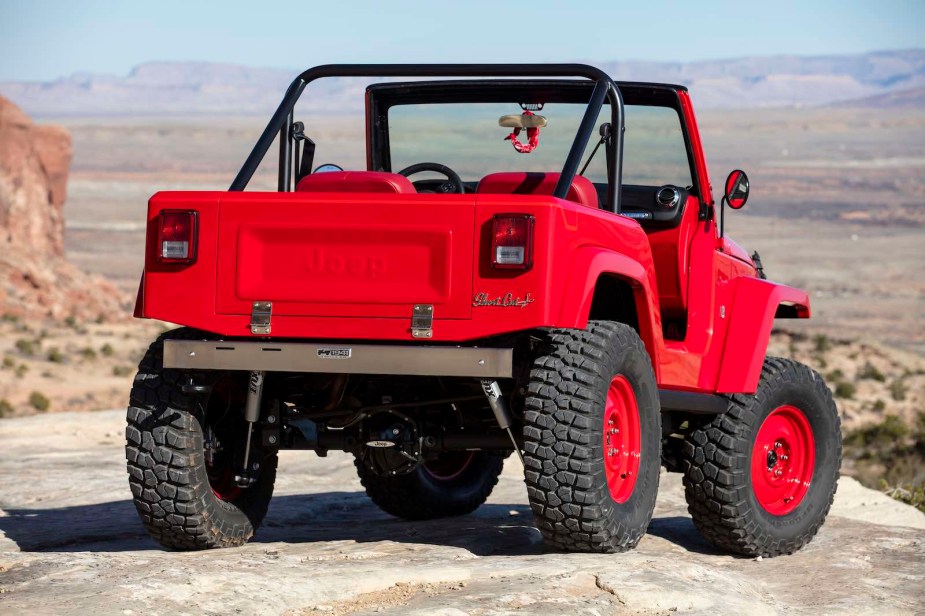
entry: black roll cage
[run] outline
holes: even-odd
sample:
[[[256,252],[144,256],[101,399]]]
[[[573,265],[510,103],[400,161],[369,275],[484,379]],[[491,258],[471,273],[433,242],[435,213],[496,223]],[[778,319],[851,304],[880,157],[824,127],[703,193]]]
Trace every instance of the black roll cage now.
[[[600,69],[585,64],[334,64],[318,66],[304,71],[292,82],[282,100],[229,188],[230,192],[244,190],[265,156],[277,134],[280,138],[280,148],[278,190],[285,193],[291,190],[293,152],[293,138],[290,128],[293,122],[293,110],[305,87],[314,80],[325,77],[446,77],[450,78],[469,77],[515,78],[520,77],[567,77],[587,79],[595,83],[588,104],[552,196],[564,199],[579,168],[584,151],[597,129],[596,122],[606,98],[611,105],[612,164],[608,172],[608,196],[605,210],[620,212],[620,192],[623,150],[624,116],[623,98],[614,80]]]

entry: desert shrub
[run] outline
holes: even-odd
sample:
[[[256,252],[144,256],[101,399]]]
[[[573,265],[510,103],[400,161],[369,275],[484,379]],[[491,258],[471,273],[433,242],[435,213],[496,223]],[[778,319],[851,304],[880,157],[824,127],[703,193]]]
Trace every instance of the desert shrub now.
[[[814,344],[814,348],[816,352],[821,354],[826,352],[831,349],[831,342],[826,334],[818,334],[813,338]]]
[[[70,315],[65,319],[64,324],[69,328],[76,330],[78,326],[78,322],[75,315]]]
[[[863,449],[862,458],[865,454],[871,455],[875,452],[885,450],[906,439],[910,434],[910,429],[897,415],[887,415],[881,422],[860,428],[848,433],[844,438],[844,444],[849,447],[858,447]]]
[[[46,356],[47,360],[53,363],[65,363],[66,358],[62,352],[56,347],[51,347],[48,351]]]
[[[891,397],[896,401],[902,401],[906,399],[907,387],[902,379],[896,379],[890,383],[890,389]]]
[[[838,381],[835,386],[834,395],[839,398],[848,399],[852,399],[856,392],[856,386],[852,383],[845,381]]]
[[[61,364],[68,363],[68,359],[66,355],[57,347],[51,347],[46,354],[46,358],[49,362]]]
[[[911,427],[894,415],[887,415],[881,423],[867,426],[847,433],[844,438],[844,456],[853,460],[858,480],[867,487],[878,488],[897,500],[912,505],[925,513],[925,411],[919,411]]]
[[[24,355],[31,356],[35,354],[37,345],[35,341],[30,340],[26,339],[18,339],[15,343],[15,347],[20,353]]]
[[[873,403],[872,407],[873,411],[881,412],[885,409],[886,405],[885,403],[882,399],[878,399]]]
[[[93,361],[97,359],[97,353],[94,349],[89,347],[85,347],[79,351],[80,356],[87,361]]]
[[[917,414],[915,424],[914,431],[914,436],[917,442],[921,444],[925,444],[925,411],[919,411]]]
[[[112,371],[113,376],[122,377],[130,375],[134,370],[131,366],[121,365],[116,365],[118,366],[113,366]]]
[[[828,367],[827,360],[821,355],[815,355],[813,358],[815,363],[820,369],[824,369]]]
[[[12,323],[16,323],[19,321],[19,317],[16,315],[8,313],[4,313],[0,318],[0,321],[5,322]]]
[[[0,399],[0,418],[5,417],[12,415],[14,409],[12,405],[8,400],[4,399]]]
[[[20,364],[15,371],[15,376],[20,379],[29,371],[28,365],[24,364]]]
[[[837,368],[825,374],[827,375],[825,377],[827,381],[836,382],[840,381],[844,379],[844,374],[842,370]]]
[[[29,397],[29,404],[35,409],[39,411],[47,411],[50,407],[50,400],[43,394],[41,392],[33,391]]]
[[[115,351],[113,347],[109,342],[100,347],[100,352],[103,356],[107,357],[111,357]]]
[[[881,485],[881,489],[889,496],[899,501],[912,506],[925,513],[925,484],[915,485],[910,483],[894,486],[890,486],[886,480],[882,480]]]
[[[858,372],[857,377],[859,379],[871,379],[880,382],[885,382],[886,378],[884,374],[877,368],[869,362],[866,362]]]
[[[4,356],[2,364],[2,369],[12,369],[15,365],[15,360],[10,356]]]

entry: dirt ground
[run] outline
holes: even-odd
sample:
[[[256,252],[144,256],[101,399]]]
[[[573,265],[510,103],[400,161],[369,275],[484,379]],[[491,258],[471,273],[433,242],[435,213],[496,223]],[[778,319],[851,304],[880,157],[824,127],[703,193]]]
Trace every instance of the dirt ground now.
[[[130,501],[123,460],[123,411],[68,413],[7,419],[0,426],[0,614],[92,613],[97,616],[140,614],[539,614],[798,613],[861,614],[914,613],[925,609],[925,515],[843,477],[831,515],[815,541],[793,556],[761,560],[737,558],[715,552],[696,532],[686,511],[678,476],[663,475],[655,518],[637,550],[617,555],[562,554],[545,551],[533,526],[519,464],[511,458],[490,502],[468,517],[418,523],[399,521],[380,512],[363,494],[348,456],[332,454],[327,460],[296,452],[283,453],[275,500],[255,541],[243,548],[195,553],[167,552],[146,537]]]

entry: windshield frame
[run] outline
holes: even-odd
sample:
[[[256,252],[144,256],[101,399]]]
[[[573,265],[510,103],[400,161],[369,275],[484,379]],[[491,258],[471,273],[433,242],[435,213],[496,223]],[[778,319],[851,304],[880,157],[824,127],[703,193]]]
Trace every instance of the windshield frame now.
[[[496,79],[492,80],[450,80],[376,83],[366,89],[367,103],[367,166],[370,171],[393,171],[391,161],[389,113],[392,108],[404,105],[532,102],[578,104],[586,104],[592,92],[592,84],[581,80],[523,79]],[[620,132],[619,156],[615,156],[616,144],[612,138],[605,146],[609,160],[615,161],[621,181],[617,184],[613,183],[614,172],[613,165],[607,168],[608,193],[605,204],[611,204],[610,192],[615,185],[622,186],[624,153],[626,105],[671,109],[676,115],[683,140],[693,194],[699,198],[702,192],[694,154],[694,149],[678,93],[684,87],[675,85],[634,82],[614,82],[621,95],[620,121],[623,128]],[[620,212],[619,208],[604,207],[610,211]],[[596,142],[598,135],[596,129],[592,137]]]
[[[292,132],[293,110],[306,86],[314,80],[326,77],[369,77],[378,78],[401,77],[482,77],[503,78],[530,77],[539,78],[560,77],[586,79],[594,84],[583,116],[574,140],[565,161],[553,195],[564,199],[579,168],[582,156],[588,143],[597,133],[596,123],[605,99],[609,101],[611,108],[612,140],[612,164],[608,172],[608,187],[607,210],[614,212],[620,211],[620,176],[622,167],[623,123],[624,110],[622,96],[615,82],[605,72],[592,66],[580,64],[344,64],[316,66],[301,73],[292,83],[230,187],[228,191],[243,191],[266,155],[276,136],[280,137],[278,188],[280,192],[292,191],[294,137]],[[487,79],[483,82],[488,85],[498,79]]]

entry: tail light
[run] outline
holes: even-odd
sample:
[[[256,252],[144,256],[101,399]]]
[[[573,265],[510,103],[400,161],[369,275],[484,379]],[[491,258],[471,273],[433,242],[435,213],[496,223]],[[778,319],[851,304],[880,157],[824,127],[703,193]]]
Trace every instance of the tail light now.
[[[518,269],[527,270],[532,266],[533,254],[533,233],[535,220],[533,216],[520,214],[501,214],[493,217],[492,224],[492,245],[491,250],[493,267],[503,269]]]
[[[158,234],[158,260],[163,263],[194,263],[197,255],[198,223],[198,215],[196,211],[178,210],[162,210],[159,215]]]

